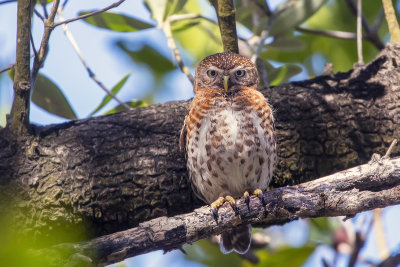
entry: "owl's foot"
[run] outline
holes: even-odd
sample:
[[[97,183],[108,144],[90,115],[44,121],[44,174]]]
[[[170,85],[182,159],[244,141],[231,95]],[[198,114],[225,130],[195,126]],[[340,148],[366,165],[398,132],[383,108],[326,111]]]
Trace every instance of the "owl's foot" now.
[[[263,191],[260,189],[255,189],[253,193],[254,195],[258,196],[258,197],[262,203],[264,207],[265,206],[266,206],[265,200],[263,195]]]
[[[220,197],[215,201],[211,203],[211,209],[215,220],[219,219],[218,218],[218,210],[225,202],[229,202],[235,213],[237,213],[237,209],[236,202],[234,198],[230,196],[226,196],[224,197]]]
[[[263,196],[263,191],[260,189],[256,189],[253,191],[253,195],[256,195],[260,200],[264,206],[266,205],[265,200]],[[250,209],[250,195],[247,190],[244,194],[245,202],[246,203],[248,208]]]

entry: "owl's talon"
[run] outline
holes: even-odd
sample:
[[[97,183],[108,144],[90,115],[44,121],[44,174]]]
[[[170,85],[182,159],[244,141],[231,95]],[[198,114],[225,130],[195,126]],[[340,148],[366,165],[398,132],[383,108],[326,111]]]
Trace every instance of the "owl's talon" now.
[[[218,212],[213,206],[211,209],[213,216],[213,217],[217,223],[218,221]]]
[[[266,206],[266,203],[264,198],[263,193],[261,189],[258,189],[254,190],[253,194],[257,196],[260,200],[262,202],[263,206]]]
[[[246,191],[244,194],[245,202],[248,208],[249,210],[250,208],[250,200],[249,193]]]

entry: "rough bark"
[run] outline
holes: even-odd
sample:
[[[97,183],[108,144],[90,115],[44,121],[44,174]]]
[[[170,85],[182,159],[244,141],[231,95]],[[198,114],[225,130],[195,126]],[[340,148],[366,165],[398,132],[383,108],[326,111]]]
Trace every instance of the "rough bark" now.
[[[186,173],[184,153],[178,149],[179,132],[190,101],[181,101],[161,104],[117,114],[44,127],[34,127],[34,134],[23,139],[13,139],[6,128],[0,131],[0,206],[13,210],[16,226],[23,228],[27,235],[44,240],[58,230],[84,225],[89,238],[112,233],[134,227],[140,223],[161,216],[171,216],[188,212],[202,204],[192,196]],[[388,47],[370,65],[347,72],[279,86],[263,91],[275,109],[279,156],[279,164],[273,183],[274,187],[301,183],[366,162],[374,152],[383,154],[393,139],[400,137],[400,78],[398,48]]]
[[[70,250],[67,257],[64,251],[62,258],[53,258],[56,266],[82,264],[82,258],[75,255],[85,255],[85,262],[89,265],[105,265],[121,261],[126,258],[161,249],[165,251],[175,249],[184,244],[194,242],[200,239],[209,237],[214,234],[220,234],[224,229],[248,223],[265,226],[281,224],[300,218],[335,216],[343,215],[352,216],[359,212],[400,203],[400,157],[392,160],[386,159],[375,159],[367,164],[359,166],[319,179],[299,185],[273,189],[263,194],[266,206],[256,197],[252,197],[248,207],[243,198],[236,203],[238,208],[236,212],[226,203],[219,211],[218,221],[215,220],[208,206],[197,209],[190,213],[169,217],[163,216],[140,224],[135,228],[94,239],[88,242],[77,244],[64,244],[53,247],[54,250]],[[43,255],[48,254],[47,250],[43,250]]]

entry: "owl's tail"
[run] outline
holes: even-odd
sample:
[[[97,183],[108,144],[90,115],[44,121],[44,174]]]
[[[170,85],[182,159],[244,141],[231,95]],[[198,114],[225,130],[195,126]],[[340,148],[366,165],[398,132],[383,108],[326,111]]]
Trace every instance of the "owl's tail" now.
[[[241,225],[225,232],[221,234],[220,244],[220,248],[221,252],[225,254],[229,253],[233,251],[240,254],[245,254],[248,250],[250,246],[251,238],[251,225],[250,224],[246,225]]]

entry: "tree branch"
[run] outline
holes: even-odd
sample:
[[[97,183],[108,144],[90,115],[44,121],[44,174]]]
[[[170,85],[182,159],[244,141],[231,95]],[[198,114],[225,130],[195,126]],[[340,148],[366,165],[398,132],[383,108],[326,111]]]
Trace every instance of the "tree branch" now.
[[[252,196],[249,208],[242,197],[238,202],[238,215],[233,211],[227,203],[219,210],[218,221],[215,221],[208,205],[189,213],[172,217],[160,217],[141,224],[135,228],[105,236],[83,243],[72,245],[74,254],[97,255],[98,258],[92,258],[93,263],[102,265],[114,263],[130,257],[156,250],[169,251],[187,243],[191,243],[220,233],[226,229],[242,224],[250,223],[256,226],[266,226],[286,223],[301,218],[336,216],[345,214],[352,215],[364,211],[396,204],[400,204],[400,158],[370,162],[332,175],[299,185],[274,189],[264,193],[264,198],[267,204],[265,208],[257,197]],[[68,245],[64,244],[59,246],[63,248]]]
[[[215,6],[218,18],[218,21],[221,34],[223,47],[225,52],[239,53],[238,41],[236,29],[235,10],[233,0],[217,0],[214,2],[218,3]]]
[[[30,61],[30,38],[31,18],[34,2],[31,0],[18,0],[17,39],[16,60],[14,82],[14,98],[11,110],[11,122],[10,129],[15,136],[21,136],[26,135],[29,131],[30,96],[31,86]]]
[[[117,7],[125,1],[126,0],[120,0],[104,8],[93,12],[73,18],[65,20],[63,20],[57,23],[52,24],[52,28],[54,28],[63,24],[67,24],[71,22],[72,22],[86,18],[102,13],[110,9]],[[63,4],[63,5],[64,6],[66,3]]]

